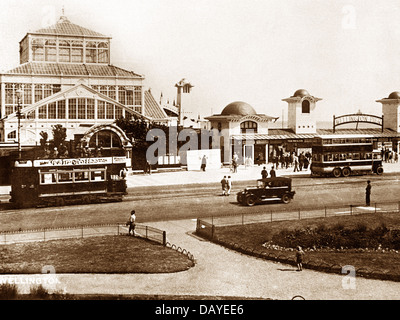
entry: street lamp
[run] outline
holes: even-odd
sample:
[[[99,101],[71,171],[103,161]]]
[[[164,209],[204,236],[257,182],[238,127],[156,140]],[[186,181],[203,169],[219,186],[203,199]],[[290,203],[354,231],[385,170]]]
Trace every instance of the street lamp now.
[[[18,121],[18,126],[17,130],[18,138],[18,159],[21,159],[21,148],[20,131],[21,113],[21,106],[20,102],[22,97],[23,92],[21,89],[17,89],[19,90],[16,90],[17,104],[17,111],[16,113]]]

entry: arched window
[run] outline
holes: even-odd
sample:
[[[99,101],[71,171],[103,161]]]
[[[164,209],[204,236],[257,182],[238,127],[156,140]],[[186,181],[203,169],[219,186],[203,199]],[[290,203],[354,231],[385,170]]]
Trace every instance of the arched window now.
[[[42,39],[33,39],[32,42],[32,49],[33,61],[44,61],[44,44]]]
[[[86,63],[96,63],[97,61],[97,57],[96,53],[97,53],[96,43],[94,42],[87,42],[86,47]]]
[[[52,62],[56,62],[57,58],[57,48],[56,41],[54,40],[47,40],[45,43],[45,61]]]
[[[101,63],[108,63],[108,55],[109,57],[108,50],[108,44],[104,42],[100,42],[98,46],[98,62]]]
[[[110,130],[101,130],[93,135],[90,140],[89,143],[89,148],[122,148],[122,143],[120,137],[114,132]]]
[[[244,133],[251,133],[249,132],[257,133],[258,128],[258,124],[256,122],[252,121],[245,121],[240,124],[241,132]]]
[[[71,53],[71,47],[69,42],[64,40],[60,40],[62,41],[59,41],[59,62],[69,62],[72,60],[70,59]]]
[[[310,113],[310,102],[307,100],[303,100],[302,105],[302,113]]]

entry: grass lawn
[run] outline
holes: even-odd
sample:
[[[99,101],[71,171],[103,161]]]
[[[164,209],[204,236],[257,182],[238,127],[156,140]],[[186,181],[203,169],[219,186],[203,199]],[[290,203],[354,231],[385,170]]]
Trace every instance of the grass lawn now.
[[[150,241],[126,235],[113,236],[92,237],[81,239],[68,239],[18,244],[0,245],[0,274],[31,274],[42,273],[42,266],[52,265],[57,273],[168,273],[186,270],[195,264],[185,255],[174,250]]]
[[[263,247],[263,244],[272,240],[273,235],[278,233],[285,228],[291,230],[309,227],[314,228],[323,225],[329,228],[341,223],[347,228],[355,227],[361,223],[365,224],[370,228],[374,228],[384,224],[389,228],[400,228],[400,214],[396,213],[388,214],[371,214],[348,216],[298,220],[294,221],[287,221],[218,227],[216,229],[216,236],[220,243],[229,244],[236,244],[242,248],[246,248],[246,252],[266,252],[272,257],[278,257],[295,262],[295,255],[294,251],[281,249],[279,250]],[[347,265],[353,266],[358,270],[365,270],[376,273],[393,275],[395,279],[400,279],[400,253],[384,251],[374,251],[356,252],[356,250],[307,250],[305,257],[305,264],[310,263],[317,265],[334,266],[340,271],[341,267]]]

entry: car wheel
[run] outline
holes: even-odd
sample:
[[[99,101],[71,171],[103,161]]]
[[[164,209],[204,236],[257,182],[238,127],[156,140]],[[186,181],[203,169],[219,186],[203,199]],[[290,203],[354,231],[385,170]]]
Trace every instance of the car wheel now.
[[[65,205],[65,201],[64,198],[63,198],[60,197],[56,199],[56,206],[63,206]]]
[[[342,172],[343,176],[346,177],[350,176],[351,172],[350,168],[347,168],[347,167],[343,169]]]
[[[342,173],[340,168],[335,168],[332,173],[334,177],[338,178],[339,177],[340,177]]]
[[[287,204],[290,203],[291,199],[292,198],[288,195],[290,194],[284,194],[281,199],[283,203]]]
[[[383,167],[381,166],[376,169],[376,173],[379,175],[382,175],[383,173]]]
[[[250,195],[246,197],[246,204],[249,206],[254,206],[256,203],[256,197],[254,195]]]

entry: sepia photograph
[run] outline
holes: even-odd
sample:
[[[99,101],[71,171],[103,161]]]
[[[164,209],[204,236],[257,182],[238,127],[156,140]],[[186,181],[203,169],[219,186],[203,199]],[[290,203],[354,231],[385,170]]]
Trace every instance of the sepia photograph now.
[[[0,300],[125,301],[149,319],[224,317],[245,318],[259,313],[275,301],[396,300],[400,298],[400,68],[400,3],[396,0],[282,0],[113,0],[12,0],[3,2],[0,14]]]

